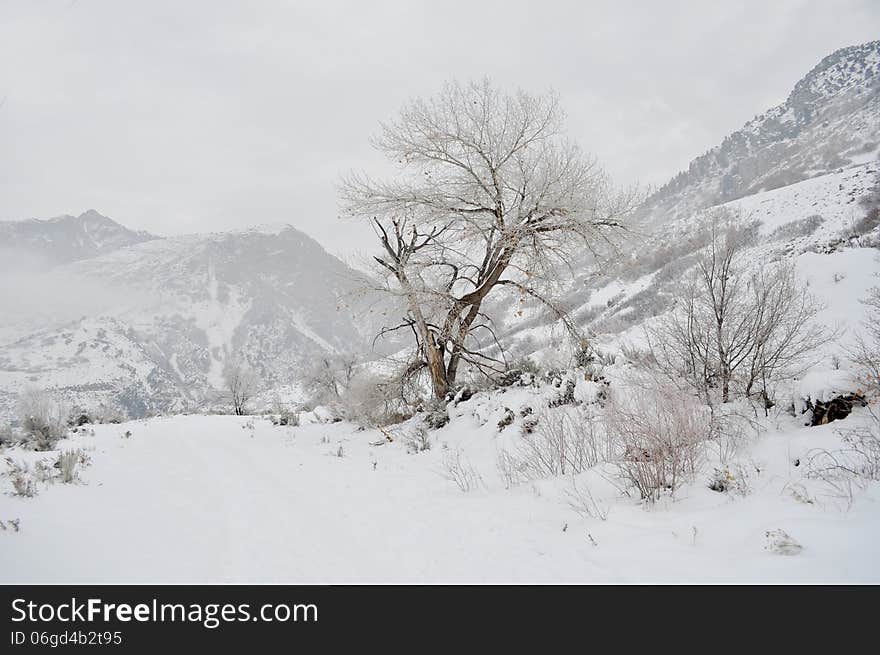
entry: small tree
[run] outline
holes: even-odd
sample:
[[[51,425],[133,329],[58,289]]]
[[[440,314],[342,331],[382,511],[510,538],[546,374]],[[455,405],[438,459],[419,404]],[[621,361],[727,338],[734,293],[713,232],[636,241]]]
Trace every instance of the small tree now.
[[[563,113],[555,95],[536,96],[520,91],[505,94],[486,81],[468,84],[448,83],[437,97],[409,102],[396,120],[385,124],[374,145],[402,168],[400,177],[392,181],[378,181],[363,175],[351,175],[341,183],[341,197],[346,214],[371,221],[382,251],[374,258],[386,276],[382,290],[401,301],[404,321],[388,330],[406,329],[412,332],[418,365],[413,372],[427,371],[435,397],[443,398],[454,385],[462,363],[488,373],[503,371],[506,367],[492,318],[485,311],[485,300],[504,291],[540,301],[573,332],[577,332],[565,311],[548,296],[548,289],[574,252],[594,251],[635,205],[635,193],[614,193],[602,169],[562,135]]]
[[[253,370],[246,364],[240,361],[232,361],[227,366],[224,372],[224,376],[226,387],[235,415],[244,415],[246,411],[246,406],[257,390],[257,377]]]
[[[674,382],[684,381],[696,390],[707,404],[712,404],[712,391],[718,390],[722,404],[730,400],[735,387],[747,398],[759,393],[769,406],[769,385],[785,377],[797,374],[811,353],[830,338],[828,332],[813,321],[821,307],[805,286],[799,283],[792,265],[788,263],[766,266],[760,272],[752,273],[742,261],[743,233],[731,228],[723,233],[715,229],[710,243],[691,275],[684,280],[675,298],[672,311],[646,331],[653,358],[662,372]]]

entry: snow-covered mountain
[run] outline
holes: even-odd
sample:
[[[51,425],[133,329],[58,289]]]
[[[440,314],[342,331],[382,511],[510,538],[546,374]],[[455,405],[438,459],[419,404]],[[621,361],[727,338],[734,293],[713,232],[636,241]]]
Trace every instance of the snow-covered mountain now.
[[[254,369],[264,389],[294,385],[321,354],[360,350],[372,328],[370,309],[361,304],[359,274],[325,251],[317,242],[289,226],[145,240],[113,249],[105,241],[104,252],[59,266],[40,276],[28,275],[24,282],[27,295],[46,295],[46,305],[62,304],[59,295],[80,298],[61,318],[50,312],[25,311],[16,325],[7,327],[0,353],[0,407],[9,412],[20,389],[28,385],[57,389],[73,404],[89,407],[103,402],[135,417],[151,413],[193,409],[211,401],[223,385],[223,366],[233,358],[245,361]],[[48,243],[54,234],[55,222],[27,221],[34,242],[43,243],[35,227],[44,226]],[[123,227],[105,218],[105,233],[127,234]]]
[[[855,229],[873,206],[880,206],[880,40],[839,50],[825,58],[797,84],[785,103],[757,117],[707,153],[694,159],[689,167],[649,197],[638,210],[628,233],[618,235],[620,255],[598,263],[588,254],[557,302],[570,311],[581,330],[617,343],[629,329],[639,331],[644,321],[666,310],[675,287],[704,243],[713,210],[727,211],[744,226],[752,224],[756,239],[751,255],[757,263],[809,252],[836,252],[851,244],[853,237],[864,245],[880,243],[880,228],[867,224]],[[517,355],[526,355],[546,343],[548,327],[557,323],[555,316],[537,302],[526,302],[506,312],[505,331]],[[557,353],[568,337],[561,333],[551,337],[549,350]],[[869,274],[880,269],[868,254],[859,262],[868,264]]]
[[[158,238],[146,232],[131,230],[91,209],[77,216],[65,215],[43,220],[37,219],[18,221],[0,221],[0,248],[5,263],[12,257],[16,266],[31,264],[30,268],[53,266],[97,256],[121,248]],[[3,269],[9,267],[0,263]]]
[[[785,102],[756,117],[709,151],[693,160],[686,171],[680,173],[653,194],[639,213],[641,220],[654,224],[685,216],[697,210],[829,173],[839,169],[876,159],[880,146],[880,40],[841,49],[826,57],[795,85]]]

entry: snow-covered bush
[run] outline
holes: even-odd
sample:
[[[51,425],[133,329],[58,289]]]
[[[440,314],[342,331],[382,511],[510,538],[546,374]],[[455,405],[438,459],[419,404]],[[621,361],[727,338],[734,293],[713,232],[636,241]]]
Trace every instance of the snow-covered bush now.
[[[653,502],[665,492],[672,494],[685,482],[692,481],[703,460],[705,442],[715,432],[712,417],[708,409],[672,389],[641,389],[625,398],[616,393],[611,395],[605,422],[608,435],[620,453],[616,462],[618,474],[625,484],[638,492],[641,498]]]
[[[65,436],[67,432],[67,420],[69,412],[66,406],[50,393],[43,390],[28,388],[23,391],[19,399],[19,415],[21,427],[25,435],[27,441],[31,443],[34,449],[40,451],[52,450],[56,442]]]

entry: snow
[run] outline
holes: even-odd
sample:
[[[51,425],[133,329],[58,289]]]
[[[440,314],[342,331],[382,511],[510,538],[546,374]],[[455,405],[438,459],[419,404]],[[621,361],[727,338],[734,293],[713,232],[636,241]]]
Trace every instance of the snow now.
[[[341,423],[314,423],[298,427],[276,427],[263,417],[179,416],[123,424],[94,426],[94,435],[74,435],[62,448],[82,448],[92,457],[78,484],[51,484],[33,499],[0,496],[0,520],[20,518],[21,532],[0,532],[0,553],[7,564],[0,572],[0,582],[287,582],[292,583],[405,582],[880,582],[876,545],[880,532],[880,488],[875,484],[859,494],[849,511],[824,498],[815,481],[805,479],[795,462],[814,447],[832,447],[840,441],[834,425],[806,428],[787,415],[778,416],[741,461],[750,471],[751,493],[744,497],[710,491],[702,477],[670,499],[650,508],[624,496],[592,472],[580,476],[608,509],[607,521],[578,516],[564,500],[572,478],[541,481],[505,489],[493,464],[500,436],[493,420],[502,404],[516,408],[540,396],[535,389],[514,389],[504,394],[482,394],[454,408],[452,423],[432,435],[432,450],[409,455],[400,440],[377,447],[383,435]],[[445,454],[458,450],[483,478],[483,487],[465,494],[440,475]],[[804,547],[798,555],[784,558],[766,549],[768,531],[783,530]],[[800,502],[788,490],[803,484],[814,503]],[[41,454],[15,451],[12,459],[37,459]],[[864,419],[864,412],[847,420],[851,426]]]

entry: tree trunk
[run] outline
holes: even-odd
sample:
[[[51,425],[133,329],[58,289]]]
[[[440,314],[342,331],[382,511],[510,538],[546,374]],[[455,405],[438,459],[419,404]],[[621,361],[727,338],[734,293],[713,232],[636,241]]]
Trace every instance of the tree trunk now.
[[[427,363],[431,378],[433,393],[436,398],[444,399],[449,389],[449,382],[447,378],[442,355],[437,345],[432,343],[426,343],[425,346]]]

